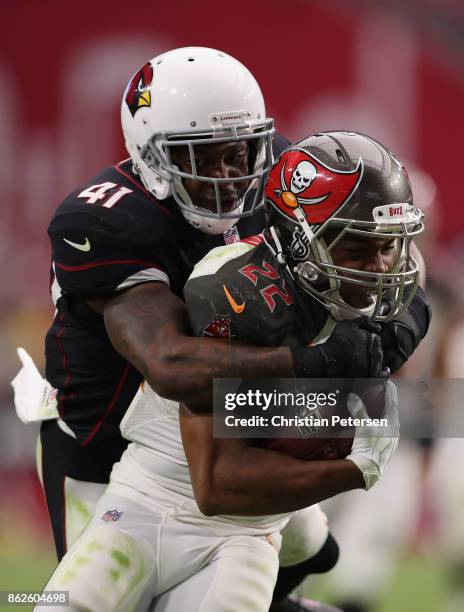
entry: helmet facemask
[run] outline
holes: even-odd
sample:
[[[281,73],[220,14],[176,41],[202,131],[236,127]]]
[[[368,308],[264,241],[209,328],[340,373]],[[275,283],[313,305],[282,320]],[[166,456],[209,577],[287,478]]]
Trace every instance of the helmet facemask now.
[[[334,218],[330,219],[314,233],[307,235],[303,223],[298,238],[302,243],[306,242],[309,253],[308,257],[300,262],[294,257],[299,253],[293,249],[292,262],[292,274],[298,284],[324,304],[336,319],[365,316],[384,321],[396,318],[408,307],[417,287],[419,278],[419,267],[411,252],[412,239],[423,230],[422,212],[407,204],[399,204],[406,212],[402,221],[393,223],[387,222],[383,223]],[[392,265],[387,272],[370,271],[337,265],[334,261],[334,250],[343,240],[353,236],[359,239],[387,241],[395,241]],[[346,296],[350,287],[362,289],[368,295],[372,303],[364,307],[354,306]]]
[[[263,192],[265,179],[272,165],[272,135],[274,131],[272,119],[266,119],[258,124],[240,123],[207,132],[197,133],[192,131],[185,133],[177,132],[165,132],[153,135],[139,154],[149,172],[158,176],[158,185],[164,181],[169,181],[169,193],[175,200],[185,218],[196,228],[207,233],[217,234],[227,230],[240,218],[252,215],[263,206]],[[202,147],[237,142],[247,144],[248,152],[247,172],[235,177],[203,174],[197,156]],[[185,180],[204,182],[213,186],[214,210],[202,206],[202,201],[193,201],[184,184]],[[240,196],[232,203],[225,203],[221,185],[232,183],[237,186]],[[188,151],[187,164],[181,169],[174,159],[178,150]],[[246,196],[253,189],[253,197],[245,202]]]

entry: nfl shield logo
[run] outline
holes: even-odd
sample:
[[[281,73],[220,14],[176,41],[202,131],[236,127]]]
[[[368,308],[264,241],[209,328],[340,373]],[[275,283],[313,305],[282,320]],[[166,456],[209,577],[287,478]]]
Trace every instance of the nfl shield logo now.
[[[101,518],[101,521],[107,522],[120,520],[119,519],[123,513],[123,511],[119,511],[115,508],[114,508],[110,510],[107,510]]]
[[[234,226],[224,232],[223,233],[225,244],[229,244],[240,241],[240,236],[236,226]]]

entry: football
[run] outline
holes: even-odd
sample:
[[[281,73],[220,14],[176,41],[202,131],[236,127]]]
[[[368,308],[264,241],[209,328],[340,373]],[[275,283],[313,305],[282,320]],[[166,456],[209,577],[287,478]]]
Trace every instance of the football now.
[[[316,427],[314,433],[303,437],[300,429],[295,428],[295,437],[282,437],[263,440],[263,447],[284,453],[305,461],[316,460],[327,460],[342,459],[350,454],[355,428],[344,425],[333,425],[325,429],[326,433],[330,432],[331,437],[323,437]],[[356,391],[364,404],[368,415],[372,418],[380,418],[384,412],[385,394],[385,383],[376,381],[365,386],[362,391]],[[322,408],[318,410],[318,419],[328,418],[330,423],[333,415],[339,416],[343,419],[347,419],[351,416],[346,405],[346,396],[345,399],[338,403],[335,411],[329,408]]]

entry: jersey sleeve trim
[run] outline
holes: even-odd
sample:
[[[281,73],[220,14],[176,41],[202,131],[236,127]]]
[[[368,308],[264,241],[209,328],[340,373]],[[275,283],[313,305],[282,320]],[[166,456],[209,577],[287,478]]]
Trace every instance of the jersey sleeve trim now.
[[[55,265],[59,268],[66,271],[70,271],[70,272],[83,270],[90,269],[98,267],[114,265],[126,265],[130,264],[141,265],[151,268],[156,268],[164,273],[162,269],[154,263],[136,259],[122,259],[120,260],[105,260],[74,266],[68,266],[55,261]]]
[[[169,286],[170,284],[168,275],[161,270],[157,268],[149,268],[136,273],[126,279],[116,287],[116,291],[124,290],[132,286],[146,282],[155,281],[159,281],[163,282]]]
[[[147,196],[151,199],[153,203],[157,205],[160,208],[167,214],[172,216],[172,211],[168,208],[162,205],[151,193],[146,190],[142,184],[137,181],[123,170],[120,168],[120,164],[124,163],[124,161],[114,166],[114,167],[117,172],[123,176]]]
[[[255,247],[255,245],[246,243],[242,241],[212,249],[201,261],[196,264],[189,278],[191,280],[200,277],[214,274],[224,265],[229,261],[244,254]]]

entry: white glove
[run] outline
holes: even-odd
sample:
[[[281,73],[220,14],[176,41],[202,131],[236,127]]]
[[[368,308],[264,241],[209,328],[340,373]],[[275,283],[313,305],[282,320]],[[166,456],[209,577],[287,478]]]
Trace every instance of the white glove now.
[[[14,401],[18,417],[25,423],[36,421],[58,418],[56,395],[56,390],[41,375],[30,355],[24,349],[19,347],[17,352],[22,364],[22,368],[11,382],[14,390]]]
[[[390,380],[386,382],[384,412],[381,418],[386,418],[391,437],[379,437],[379,426],[365,424],[357,427],[350,454],[346,458],[354,462],[362,473],[366,484],[365,490],[368,490],[376,483],[397,447],[399,439],[398,396],[396,386]],[[347,401],[347,407],[352,417],[360,419],[369,419],[366,409],[361,399],[356,394],[349,394]]]

